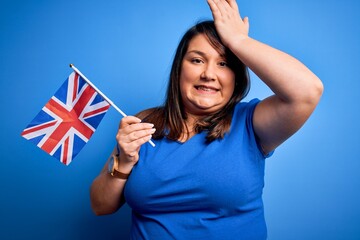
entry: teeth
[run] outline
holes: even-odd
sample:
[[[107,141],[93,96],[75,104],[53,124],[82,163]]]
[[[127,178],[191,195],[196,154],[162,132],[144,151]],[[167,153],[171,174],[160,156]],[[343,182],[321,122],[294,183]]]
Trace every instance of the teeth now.
[[[202,86],[199,86],[198,89],[205,91],[215,91],[213,89]]]

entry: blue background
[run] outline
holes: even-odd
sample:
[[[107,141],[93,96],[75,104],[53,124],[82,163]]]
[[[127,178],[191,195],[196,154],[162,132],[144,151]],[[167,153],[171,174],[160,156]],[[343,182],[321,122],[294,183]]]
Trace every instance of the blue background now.
[[[121,116],[112,107],[106,115],[92,138],[70,165],[66,167],[21,137],[20,133],[61,85],[71,72],[68,64],[73,63],[127,114],[134,114],[143,109],[162,103],[166,87],[167,77],[176,46],[185,30],[199,20],[212,18],[205,0],[108,1],[76,0],[49,1],[1,0],[0,7],[0,84],[2,104],[0,158],[0,239],[128,239],[130,224],[130,209],[126,206],[113,215],[97,217],[91,211],[89,197],[89,186],[99,172],[115,144],[115,135]],[[254,0],[238,2],[242,15],[250,17],[250,36],[291,54],[303,62],[321,78],[325,87],[325,92],[318,107],[306,124],[297,134],[277,149],[276,153],[267,161],[264,197],[269,240],[316,239],[360,239],[360,163],[358,155],[360,144],[360,109],[358,103],[360,95],[359,69],[360,65],[360,34],[359,21],[360,3],[355,0]],[[252,88],[247,100],[255,97],[264,98],[272,92],[252,73]]]

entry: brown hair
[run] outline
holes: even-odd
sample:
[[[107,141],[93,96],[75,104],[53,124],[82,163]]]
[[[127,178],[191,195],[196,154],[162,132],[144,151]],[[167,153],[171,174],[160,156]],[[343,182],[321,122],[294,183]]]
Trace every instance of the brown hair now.
[[[184,132],[189,132],[183,121],[187,118],[181,99],[180,87],[180,76],[183,59],[188,49],[190,41],[196,36],[200,34],[204,34],[210,43],[220,54],[224,54],[229,66],[235,74],[235,88],[232,96],[229,101],[222,109],[215,113],[204,117],[198,120],[195,127],[196,133],[207,131],[207,141],[212,141],[219,138],[223,138],[225,133],[229,131],[234,108],[237,103],[246,96],[249,90],[250,86],[249,76],[247,68],[228,48],[223,45],[216,31],[215,26],[213,21],[204,21],[198,23],[187,31],[181,40],[176,51],[171,70],[165,102],[163,106],[158,107],[146,110],[138,114],[139,119],[140,117],[145,122],[152,122],[157,130],[153,136],[154,140],[166,137],[172,140],[178,140]]]

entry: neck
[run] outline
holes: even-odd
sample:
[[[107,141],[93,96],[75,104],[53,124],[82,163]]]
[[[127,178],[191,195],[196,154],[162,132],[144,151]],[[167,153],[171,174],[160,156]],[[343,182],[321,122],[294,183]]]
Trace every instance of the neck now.
[[[200,118],[200,116],[198,116],[187,113],[187,117],[184,122],[185,128],[186,130],[186,128],[190,131],[192,131],[194,128],[195,124]]]
[[[180,137],[179,136],[179,140],[180,142],[184,142],[186,141],[196,134],[196,132],[194,128],[195,124],[197,120],[197,118],[196,117],[189,114],[188,116],[187,114],[187,118],[184,122],[184,126],[183,131]]]

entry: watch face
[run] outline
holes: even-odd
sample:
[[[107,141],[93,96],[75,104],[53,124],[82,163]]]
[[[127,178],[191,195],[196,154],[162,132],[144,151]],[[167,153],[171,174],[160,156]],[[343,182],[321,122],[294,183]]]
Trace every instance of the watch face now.
[[[114,161],[114,157],[112,156],[111,156],[108,166],[108,172],[111,173],[113,172]]]

